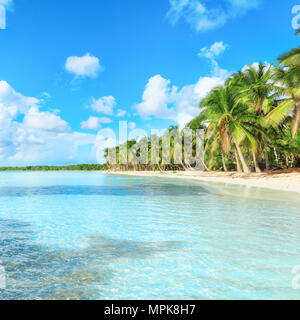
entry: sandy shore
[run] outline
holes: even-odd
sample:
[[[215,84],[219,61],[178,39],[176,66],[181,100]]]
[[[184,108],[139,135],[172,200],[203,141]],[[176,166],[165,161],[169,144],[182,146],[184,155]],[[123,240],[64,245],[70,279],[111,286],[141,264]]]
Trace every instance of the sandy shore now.
[[[276,190],[295,192],[300,193],[300,173],[274,174],[269,174],[265,173],[257,174],[254,173],[250,174],[231,173],[208,172],[187,171],[179,172],[158,172],[140,171],[118,172],[107,171],[108,174],[132,176],[150,177],[173,178],[185,179],[209,182],[216,182],[230,184],[242,185],[254,187],[266,188]]]

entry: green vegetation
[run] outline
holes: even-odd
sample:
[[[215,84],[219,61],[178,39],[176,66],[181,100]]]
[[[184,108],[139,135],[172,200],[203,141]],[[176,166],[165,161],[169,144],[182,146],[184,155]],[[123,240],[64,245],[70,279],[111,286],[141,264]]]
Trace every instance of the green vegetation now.
[[[261,64],[257,67],[250,66],[243,72],[239,72],[226,81],[225,85],[214,89],[200,104],[202,108],[200,119],[207,124],[206,135],[206,158],[209,162],[208,168],[227,171],[228,168],[249,173],[252,169],[259,173],[263,169],[269,170],[275,168],[287,168],[300,165],[300,138],[299,134],[300,116],[300,47],[280,57],[277,65],[268,66]],[[220,156],[222,160],[222,165],[220,165]]]
[[[182,170],[188,167],[190,167],[189,164],[185,163],[183,158],[184,152],[183,143],[184,133],[180,131],[178,127],[170,127],[161,138],[153,134],[150,138],[143,137],[139,142],[134,140],[128,141],[124,144],[115,148],[111,149],[112,153],[116,152],[116,164],[112,164],[112,161],[107,161],[107,168],[114,170],[121,169],[119,170],[160,171],[175,171]],[[163,150],[162,146],[164,138],[168,138],[170,148],[168,154],[171,159],[164,159],[162,155],[163,154]],[[124,146],[127,147],[127,161],[121,161],[120,149]],[[158,148],[158,158],[154,165],[151,161],[152,159],[152,149]],[[136,156],[141,157],[142,163],[148,163],[146,164],[141,164],[133,158]],[[182,155],[180,159],[175,158],[181,148]],[[106,149],[105,159],[109,160],[109,150]],[[148,158],[143,159],[143,154],[147,154]],[[195,150],[195,143],[193,143],[193,147]],[[173,135],[168,135],[173,132]],[[146,150],[146,153],[141,151]],[[125,163],[127,164],[120,164]]]
[[[204,141],[205,147],[205,153],[204,160],[206,169],[212,170],[235,171],[247,173],[252,171],[259,172],[264,170],[292,168],[300,166],[300,136],[299,132],[300,122],[300,46],[283,55],[271,65],[260,64],[256,66],[250,66],[244,70],[232,75],[223,86],[217,87],[210,92],[207,97],[200,102],[200,115],[187,126],[192,129],[205,129]],[[108,164],[108,168],[126,170],[175,170],[188,168],[189,164],[185,162],[182,154],[181,165],[163,165],[161,149],[163,137],[156,137],[159,141],[160,158],[158,166],[151,163],[147,165],[135,164],[120,165],[119,147],[116,148],[117,154],[117,164],[113,165]],[[128,141],[127,145],[131,149],[127,155],[130,162],[134,148],[140,148],[144,145],[148,146],[148,158],[151,159],[151,139],[144,138],[134,147],[136,141]],[[181,145],[174,137],[171,141],[171,163],[174,163],[174,150]],[[179,137],[183,138],[185,133],[181,132]],[[195,153],[195,142],[193,148]],[[175,129],[170,127],[170,131]]]
[[[102,171],[107,169],[106,165],[94,164],[78,164],[80,165],[59,166],[37,166],[17,167],[0,167],[0,171]]]

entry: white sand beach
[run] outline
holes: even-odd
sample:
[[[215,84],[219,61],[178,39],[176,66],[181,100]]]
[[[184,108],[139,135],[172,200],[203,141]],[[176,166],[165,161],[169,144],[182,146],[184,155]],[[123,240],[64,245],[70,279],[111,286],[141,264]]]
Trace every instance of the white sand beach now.
[[[225,173],[221,172],[210,172],[188,171],[167,172],[139,171],[107,171],[108,174],[132,176],[151,177],[171,178],[197,180],[199,181],[224,183],[257,187],[285,191],[296,192],[300,193],[300,173],[296,172],[276,174],[263,173],[257,174],[258,173],[245,174],[234,172],[229,172]]]

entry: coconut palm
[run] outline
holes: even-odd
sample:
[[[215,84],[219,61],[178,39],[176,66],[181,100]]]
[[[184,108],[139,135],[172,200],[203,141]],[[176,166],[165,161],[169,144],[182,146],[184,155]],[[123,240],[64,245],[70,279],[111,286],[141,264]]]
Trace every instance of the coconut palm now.
[[[262,118],[272,110],[276,98],[281,89],[282,88],[275,83],[274,68],[271,66],[267,66],[261,62],[258,66],[249,66],[243,71],[234,76],[232,81],[237,87],[241,94],[245,96],[254,112],[258,117]],[[265,154],[264,155],[267,170],[270,170],[270,164],[268,150],[269,149],[267,137],[260,133],[264,131],[262,122],[259,127],[261,132],[259,132],[257,138],[263,142]],[[253,161],[257,172],[261,171],[257,163],[256,157],[257,150],[252,147],[252,151]]]
[[[222,152],[228,154],[231,150],[233,144],[241,161],[244,173],[251,173],[240,145],[246,141],[255,149],[257,144],[257,140],[251,131],[252,131],[258,118],[249,108],[248,101],[236,91],[236,87],[229,83],[227,83],[225,87],[218,87],[215,89],[202,101],[200,106],[204,108],[203,113],[205,119],[209,121],[209,123],[206,134],[209,139],[213,137],[218,138]]]
[[[226,163],[225,153],[223,149],[222,143],[222,139],[220,137],[220,130],[216,123],[210,125],[210,130],[207,131],[206,137],[207,139],[205,149],[204,151],[208,156],[210,160],[209,161],[210,165],[208,166],[211,167],[213,162],[215,159],[215,153],[220,152],[222,160],[223,169],[225,172],[229,172],[228,171]],[[212,130],[212,132],[209,131]]]
[[[294,139],[299,129],[300,123],[300,46],[299,48],[293,49],[289,52],[283,55],[278,59],[280,63],[281,67],[276,69],[276,73],[275,73],[277,80],[281,82],[283,86],[283,90],[285,95],[280,104],[274,110],[269,113],[267,117],[267,121],[271,124],[276,126],[284,121],[288,117],[292,114],[292,136]]]

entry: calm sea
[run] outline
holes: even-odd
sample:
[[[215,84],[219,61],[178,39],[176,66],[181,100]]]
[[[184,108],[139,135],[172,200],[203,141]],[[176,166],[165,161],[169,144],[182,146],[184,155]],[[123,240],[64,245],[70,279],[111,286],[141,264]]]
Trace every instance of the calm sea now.
[[[293,269],[300,264],[300,212],[299,195],[268,190],[218,184],[208,184],[172,179],[111,176],[100,173],[70,172],[0,173],[0,271],[5,269],[6,289],[0,289],[0,299],[300,299],[300,291],[295,288],[297,274],[292,273]]]

